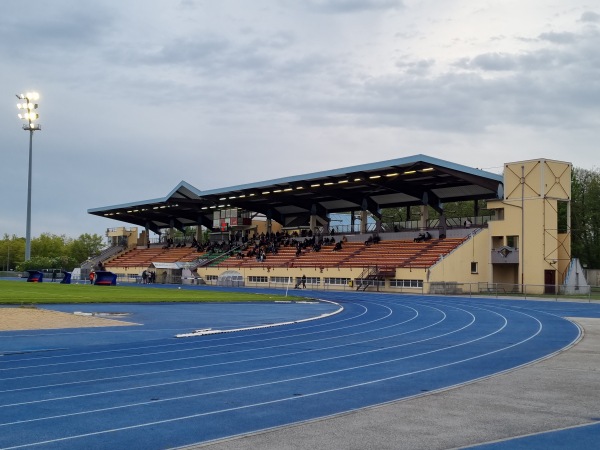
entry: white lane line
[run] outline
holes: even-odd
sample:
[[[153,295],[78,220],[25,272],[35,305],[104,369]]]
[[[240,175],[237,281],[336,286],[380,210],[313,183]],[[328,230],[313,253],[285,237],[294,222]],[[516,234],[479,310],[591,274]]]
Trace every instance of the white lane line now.
[[[273,355],[218,363],[206,364],[181,368],[118,376],[114,377],[104,377],[78,381],[31,386],[12,389],[0,390],[0,393],[5,393],[79,384],[83,384],[100,381],[110,381],[120,379],[187,370],[248,362],[306,353],[316,352],[377,341],[387,339],[418,332],[436,325],[447,319],[445,313],[437,308],[424,306],[439,312],[443,316],[440,320],[425,326],[401,333],[371,339],[332,346]],[[384,327],[343,335],[304,341],[291,344],[283,344],[272,346],[248,349],[231,352],[216,353],[205,355],[152,362],[105,367],[101,370],[106,370],[124,367],[128,368],[137,365],[162,364],[166,362],[183,361],[195,359],[209,358],[226,355],[230,356],[235,354],[281,348],[292,346],[304,345],[327,340],[336,340],[396,327],[405,324],[414,320],[419,316],[418,311],[413,308],[407,307],[416,313],[412,318]],[[20,380],[24,378],[34,376],[19,376],[11,378],[6,378],[3,380]],[[76,373],[81,371],[60,372],[59,375]],[[37,377],[45,375],[33,375]]]
[[[436,325],[444,321],[446,316],[442,311],[436,308],[429,308],[440,312],[443,318],[426,326],[401,333],[371,339],[332,346],[286,353],[224,362],[198,365],[179,368],[147,372],[143,372],[135,374],[97,378],[60,383],[32,386],[13,389],[0,390],[0,393],[5,393],[64,386],[69,386],[79,384],[84,384],[101,381],[111,381],[121,379],[140,377],[150,375],[155,375],[181,371],[213,367],[232,364],[237,364],[256,361],[328,350],[364,344],[380,340],[388,339],[421,331]],[[341,339],[382,330],[399,326],[414,320],[418,317],[419,313],[415,310],[415,316],[405,321],[388,326],[375,329],[345,335],[299,342],[292,344],[285,344],[244,350],[233,352],[218,353],[190,358],[183,358],[179,360],[185,360],[201,358],[206,358],[262,350],[281,348],[292,346],[303,345],[328,340]],[[108,369],[124,367],[132,367],[130,365],[108,367]],[[177,360],[162,360],[158,363],[172,362]],[[21,380],[22,377],[9,378],[14,379]]]
[[[236,342],[200,347],[138,354],[134,355],[128,355],[69,362],[29,366],[23,366],[1,369],[0,371],[53,367],[65,365],[104,361],[112,361],[116,359],[125,359],[142,358],[148,356],[160,355],[184,352],[192,352],[240,345],[239,339]],[[21,375],[13,377],[0,378],[2,380],[43,377],[93,371],[106,370],[122,367],[127,367],[154,364],[165,362],[169,362],[208,357],[211,355],[202,355],[194,357],[175,358],[155,361],[147,361],[139,363],[128,363],[121,365],[57,372],[26,375]],[[366,325],[380,321],[385,319],[392,315],[392,310],[385,305],[384,308],[389,311],[386,315],[380,318],[360,324],[309,333],[300,333],[273,338],[265,339],[247,340],[243,341],[244,345],[271,341],[286,340],[304,336],[312,336],[317,334],[328,333]],[[261,348],[237,351],[243,352],[259,350],[267,347],[259,347]],[[287,345],[297,344],[296,341]],[[235,352],[227,352],[231,354]]]
[[[134,347],[130,347],[90,352],[84,352],[67,355],[60,355],[42,356],[34,358],[19,358],[18,362],[35,360],[33,361],[38,361],[44,359],[61,359],[99,354],[112,353],[121,353],[129,351],[137,350],[154,349],[164,347],[191,347],[190,342],[178,342],[170,344],[150,345]],[[350,316],[338,321],[329,321],[324,324],[319,324],[303,327],[302,330],[317,328],[354,320],[361,317],[367,313],[367,308],[361,304],[349,302],[354,306],[360,307],[363,311],[359,314]],[[235,337],[224,336],[213,340],[212,342],[225,341],[235,339]],[[285,333],[285,330],[275,330],[270,332],[262,333],[260,336]],[[181,331],[181,327],[176,329],[165,329],[160,331]],[[40,336],[38,335],[21,335],[24,336]],[[39,366],[30,366],[33,367],[46,367],[43,365]],[[55,336],[52,334],[44,334],[50,336]],[[76,363],[80,361],[72,361],[72,363]],[[14,360],[6,362],[16,362]],[[205,348],[203,347],[193,347],[196,348]],[[137,331],[144,331],[142,330],[134,330]],[[144,355],[142,352],[140,355]]]
[[[107,394],[119,392],[131,391],[158,387],[188,383],[218,378],[248,374],[298,366],[352,357],[372,353],[380,352],[395,348],[412,345],[416,343],[428,341],[456,333],[471,326],[476,321],[475,316],[466,311],[472,318],[471,322],[460,328],[444,334],[408,343],[404,343],[379,349],[369,350],[346,355],[342,355],[282,365],[225,374],[216,375],[191,379],[174,381],[141,386],[132,387],[67,396],[1,405],[0,408],[6,408],[10,407],[66,400]],[[504,325],[495,332],[464,343],[439,349],[395,359],[390,361],[406,359],[425,355],[467,344],[493,335],[506,327],[507,321],[504,317]]]
[[[73,365],[85,363],[104,361],[112,361],[116,359],[131,359],[137,357],[144,357],[154,355],[158,355],[181,352],[197,351],[203,349],[211,349],[219,347],[223,347],[239,345],[239,342],[216,345],[212,345],[209,347],[194,347],[190,348],[155,352],[143,353],[119,356],[114,356],[103,358],[90,359],[86,360],[70,361],[37,365],[8,367],[6,368],[0,368],[0,372],[5,372],[13,370],[42,368],[66,365]],[[385,316],[371,321],[349,326],[320,331],[316,333],[312,332],[306,333],[299,333],[292,335],[285,336],[285,339],[289,339],[309,335],[320,333],[329,333],[333,331],[337,331],[359,326],[362,326],[382,320],[392,315],[389,313]],[[244,341],[244,343],[257,343],[275,340],[279,340],[280,336],[274,338],[260,339]],[[39,375],[31,375],[31,377],[40,376],[46,376],[49,374],[43,374]],[[78,371],[72,371],[68,372],[60,372],[56,374],[67,373],[72,373]],[[118,353],[123,353],[123,350],[119,350]],[[367,308],[362,305],[365,310],[366,314]],[[227,340],[235,339],[232,337]],[[283,333],[280,330],[278,334]],[[385,307],[389,311],[390,309]]]
[[[182,416],[175,418],[143,423],[125,427],[115,428],[59,438],[14,446],[4,448],[3,450],[10,450],[29,446],[40,445],[64,441],[129,430],[190,419],[227,412],[236,411],[246,409],[310,397],[340,391],[387,381],[455,365],[474,360],[500,352],[524,343],[532,339],[540,333],[542,329],[542,324],[538,319],[531,316],[538,324],[538,330],[533,334],[519,342],[485,353],[460,360],[436,366],[407,373],[399,374],[383,378],[367,381],[346,386],[323,390],[305,394],[301,397],[285,397],[278,399],[246,405],[201,413]],[[382,363],[363,365],[362,367],[368,367]],[[487,336],[495,334],[505,327],[503,327]],[[468,343],[464,343],[451,347],[458,347]],[[480,338],[473,341],[480,340]]]

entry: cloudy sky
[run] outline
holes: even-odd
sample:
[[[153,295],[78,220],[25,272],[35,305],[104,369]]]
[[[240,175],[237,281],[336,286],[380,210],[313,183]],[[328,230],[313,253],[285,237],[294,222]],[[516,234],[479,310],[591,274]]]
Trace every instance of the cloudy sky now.
[[[86,209],[163,197],[182,180],[204,190],[420,154],[500,173],[504,162],[541,158],[571,161],[575,167],[598,168],[600,121],[600,0],[137,0],[80,2],[71,0],[1,0],[0,5],[0,133],[0,234],[25,236],[28,150],[29,136],[18,119],[15,94],[35,90],[41,94],[39,111],[42,130],[34,135],[32,236],[46,232],[76,237],[83,233],[104,234],[106,228],[125,224],[89,215]]]

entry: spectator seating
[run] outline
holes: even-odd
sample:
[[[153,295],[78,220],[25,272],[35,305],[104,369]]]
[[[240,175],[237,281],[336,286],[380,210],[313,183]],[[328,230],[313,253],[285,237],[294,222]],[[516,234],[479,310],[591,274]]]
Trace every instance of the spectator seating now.
[[[188,247],[163,249],[158,247],[152,247],[150,248],[138,248],[130,250],[105,263],[105,267],[144,267],[148,266],[153,262],[162,262],[166,263],[173,262],[180,262],[192,261],[196,259],[200,256],[195,248]]]
[[[266,258],[262,263],[254,257],[239,258],[234,254],[223,254],[223,258],[217,258],[210,264],[223,269],[250,268],[264,267],[271,268],[281,267],[298,268],[328,268],[332,267],[349,268],[362,268],[376,266],[390,270],[403,267],[424,268],[430,267],[439,261],[441,257],[446,255],[464,242],[463,238],[448,238],[444,239],[434,239],[423,242],[414,242],[410,240],[390,240],[368,245],[362,242],[344,242],[340,251],[333,251],[333,245],[324,245],[318,253],[307,248],[297,257],[295,247],[280,247],[277,254],[267,253]],[[147,267],[153,262],[178,262],[193,261],[202,256],[194,247],[164,249],[160,248],[138,249],[129,250],[104,265],[108,267]]]

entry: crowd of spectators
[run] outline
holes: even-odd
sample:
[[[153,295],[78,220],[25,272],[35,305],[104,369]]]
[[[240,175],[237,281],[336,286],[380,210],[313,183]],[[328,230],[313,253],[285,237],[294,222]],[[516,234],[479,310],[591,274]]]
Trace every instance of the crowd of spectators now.
[[[256,258],[257,262],[265,262],[269,255],[276,255],[281,247],[292,247],[296,249],[296,256],[299,256],[306,252],[313,251],[319,252],[324,246],[335,246],[336,242],[334,237],[324,237],[320,234],[314,234],[309,231],[304,232],[280,232],[253,234],[252,236],[229,242],[229,246],[236,251],[236,258],[240,259],[249,258]]]

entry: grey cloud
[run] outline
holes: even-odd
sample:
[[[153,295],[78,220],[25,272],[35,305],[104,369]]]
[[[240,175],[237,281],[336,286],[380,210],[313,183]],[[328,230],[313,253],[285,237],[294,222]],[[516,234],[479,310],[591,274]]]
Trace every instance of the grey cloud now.
[[[366,127],[393,127],[458,132],[482,132],[489,126],[509,123],[518,125],[567,127],[571,124],[563,119],[564,109],[558,101],[559,94],[552,85],[544,83],[539,84],[533,79],[518,77],[496,80],[488,80],[474,74],[449,74],[430,79],[406,79],[402,78],[373,80],[369,84],[357,87],[355,94],[329,104],[322,107],[357,126]]]
[[[222,37],[205,35],[197,39],[179,39],[172,41],[158,49],[144,53],[139,53],[137,56],[129,51],[126,55],[125,61],[129,61],[131,57],[141,63],[152,64],[205,64],[209,62],[218,61],[225,54],[231,51],[232,46],[230,41]]]
[[[398,76],[374,76],[344,62],[344,57],[329,58],[326,54],[294,54],[294,37],[283,37],[281,49],[268,38],[241,45],[227,39],[211,38],[173,42],[148,57],[147,64],[162,64],[168,72],[172,63],[195,69],[193,100],[219,106],[211,111],[211,120],[218,120],[222,116],[234,121],[237,114],[284,114],[299,121],[317,126],[391,127],[459,132],[482,131],[491,125],[508,124],[538,127],[574,128],[590,122],[596,114],[594,104],[600,103],[600,92],[594,86],[600,62],[596,49],[600,43],[600,35],[590,32],[577,36],[569,45],[551,45],[547,48],[522,53],[486,53],[457,61],[449,73],[433,77],[431,69],[437,62],[433,60],[402,60],[397,62]],[[181,96],[189,89],[178,89],[177,80],[165,80],[161,89],[146,89],[156,96]],[[141,86],[159,79],[154,73]]]
[[[515,55],[503,53],[486,53],[484,54],[480,54],[473,58],[463,58],[456,62],[455,65],[465,69],[479,69],[487,71],[507,71],[516,69],[518,65],[518,59]]]
[[[3,11],[3,19],[0,23],[0,51],[7,53],[17,59],[28,59],[33,57],[38,60],[51,59],[59,55],[65,57],[72,57],[74,52],[79,53],[87,46],[101,41],[113,28],[115,18],[113,14],[100,6],[83,5],[79,7],[74,4],[58,13],[54,8],[41,5],[35,14],[28,16],[26,21],[22,20],[20,14],[7,14]]]
[[[593,31],[579,34],[571,33],[544,33],[539,36],[539,40],[548,42],[552,44],[558,44],[562,47],[551,46],[537,50],[519,53],[484,53],[471,58],[461,58],[454,63],[456,67],[468,70],[478,70],[494,72],[500,72],[524,70],[529,71],[539,71],[554,70],[576,64],[586,67],[593,65],[598,58],[595,53],[590,53],[588,49],[600,45],[600,34]]]
[[[575,42],[578,37],[576,34],[567,32],[558,33],[556,32],[546,32],[548,33],[543,33],[538,36],[540,40],[548,41],[553,43],[562,44],[570,44]]]
[[[281,32],[240,44],[231,39],[220,36],[207,34],[192,38],[179,38],[171,41],[160,47],[148,49],[142,44],[136,46],[132,45],[126,48],[118,48],[106,53],[106,58],[122,65],[140,64],[151,65],[176,66],[190,69],[197,73],[202,73],[225,76],[236,71],[255,70],[264,70],[272,65],[273,58],[284,54],[296,40],[291,33]]]
[[[431,59],[422,59],[415,61],[409,61],[403,60],[397,61],[395,65],[409,75],[418,75],[422,76],[426,75],[435,64],[435,60]]]
[[[305,3],[305,5],[308,9],[315,12],[332,14],[330,13],[348,13],[363,12],[373,10],[383,10],[398,9],[404,6],[402,0],[310,0]]]
[[[600,14],[596,13],[592,11],[586,11],[581,15],[580,22],[596,23],[600,23]]]
[[[427,61],[402,61],[396,65],[402,70],[402,75],[370,78],[363,82],[346,83],[342,80],[331,80],[331,84],[343,88],[345,94],[328,97],[298,98],[297,101],[315,102],[305,111],[321,111],[322,115],[304,119],[316,124],[351,124],[358,127],[393,127],[460,132],[482,132],[491,126],[504,125],[544,129],[556,129],[572,130],[597,125],[597,106],[600,102],[600,89],[596,82],[600,66],[600,56],[596,50],[600,44],[600,33],[589,32],[579,35],[570,45],[546,48],[522,53],[487,53],[455,62],[460,70],[433,77],[427,71],[425,76],[409,69],[432,66],[435,62]]]

